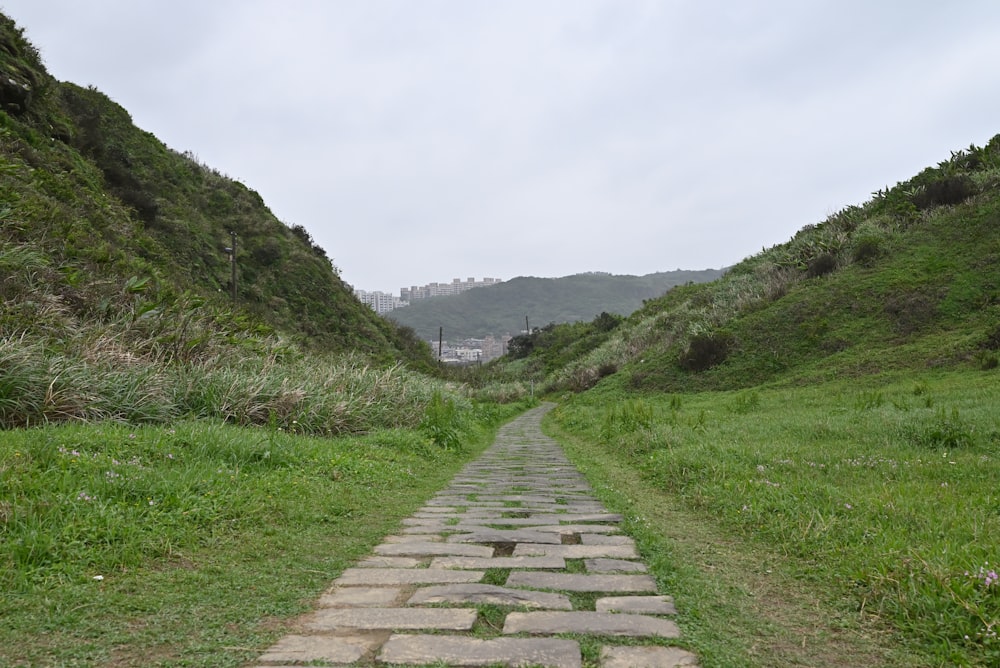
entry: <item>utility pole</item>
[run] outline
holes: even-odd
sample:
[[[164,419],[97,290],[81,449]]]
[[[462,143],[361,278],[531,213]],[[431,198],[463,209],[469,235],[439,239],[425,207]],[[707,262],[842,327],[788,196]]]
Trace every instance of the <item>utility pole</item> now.
[[[525,331],[527,335],[530,335],[531,332],[530,332],[528,316],[526,314],[525,316]]]
[[[232,241],[230,258],[231,262],[231,294],[233,303],[236,304],[238,292],[237,283],[237,265],[236,261],[237,249],[237,235],[235,231],[230,232]]]
[[[438,358],[439,363],[442,359],[443,339],[443,325],[439,329],[439,341]]]

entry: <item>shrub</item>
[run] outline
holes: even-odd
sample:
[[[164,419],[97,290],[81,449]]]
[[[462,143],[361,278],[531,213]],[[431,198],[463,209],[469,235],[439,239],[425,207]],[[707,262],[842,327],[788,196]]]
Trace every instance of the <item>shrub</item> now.
[[[1000,364],[997,354],[993,353],[981,352],[978,358],[980,368],[985,371],[996,369]]]
[[[834,271],[837,266],[837,257],[831,253],[821,253],[809,261],[806,270],[807,277],[812,278],[828,274]]]
[[[727,358],[734,339],[730,334],[721,332],[696,334],[692,337],[687,348],[681,355],[678,361],[682,368],[689,371],[703,371],[722,363]]]
[[[920,424],[915,424],[909,427],[906,435],[910,441],[918,445],[929,448],[939,448],[949,450],[971,447],[975,442],[974,430],[972,426],[962,419],[957,408],[953,408],[950,413],[941,407],[933,417]]]
[[[964,173],[959,175],[947,176],[931,182],[919,190],[912,197],[913,204],[920,209],[927,209],[935,206],[959,204],[976,193],[976,185],[972,178]]]
[[[436,445],[448,450],[457,450],[461,448],[463,432],[463,424],[454,400],[443,397],[439,391],[435,391],[426,409],[425,414],[417,429]]]
[[[874,235],[866,235],[857,239],[852,254],[852,260],[858,264],[867,264],[875,260],[884,255],[885,251],[882,238]]]
[[[600,365],[597,370],[597,374],[599,378],[603,378],[616,373],[618,369],[616,364],[612,362],[605,362]]]

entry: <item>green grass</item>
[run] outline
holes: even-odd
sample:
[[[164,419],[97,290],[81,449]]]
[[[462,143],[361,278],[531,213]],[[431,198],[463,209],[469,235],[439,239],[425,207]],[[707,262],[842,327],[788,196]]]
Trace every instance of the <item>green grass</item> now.
[[[295,616],[305,611],[343,568],[362,556],[489,442],[494,430],[479,428],[459,450],[444,450],[414,431],[382,430],[364,437],[331,439],[307,437],[275,430],[242,428],[204,421],[189,421],[170,426],[133,427],[110,424],[50,427],[0,432],[0,604],[5,622],[0,630],[0,665],[232,666],[245,664],[291,627]]]
[[[1000,585],[988,576],[1000,560],[996,536],[1000,536],[1000,416],[995,372],[935,374],[807,387],[684,395],[682,403],[665,396],[644,396],[640,413],[653,415],[648,425],[621,422],[622,408],[638,401],[608,391],[579,396],[554,412],[550,424],[557,424],[574,458],[602,482],[607,502],[630,515],[630,531],[637,536],[666,593],[676,594],[691,642],[708,665],[772,665],[753,638],[789,635],[810,598],[824,614],[811,616],[824,634],[854,637],[863,656],[877,655],[885,665],[995,665],[1000,659]],[[783,599],[796,614],[783,618],[780,610],[762,611],[745,600],[747,589]],[[888,638],[881,646],[868,646],[860,639],[867,633]],[[894,654],[893,645],[919,653],[924,659]],[[808,665],[839,665],[831,658],[811,657]],[[803,630],[802,641],[815,640],[815,632]]]

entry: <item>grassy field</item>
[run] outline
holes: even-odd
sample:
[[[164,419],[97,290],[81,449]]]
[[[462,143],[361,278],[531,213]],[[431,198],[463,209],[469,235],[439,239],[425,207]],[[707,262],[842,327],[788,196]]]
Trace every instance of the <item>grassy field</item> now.
[[[463,411],[465,421],[426,425],[420,430],[384,430],[366,436],[336,439],[308,437],[276,429],[238,427],[201,420],[162,426],[133,427],[111,424],[48,427],[0,433],[0,666],[232,666],[245,664],[281,635],[341,570],[363,555],[490,441],[495,425],[524,406]],[[462,447],[447,447],[449,437],[460,437]]]
[[[618,390],[597,390],[575,397],[553,412],[549,424],[612,505],[625,512],[665,590],[677,596],[681,624],[706,666],[1000,665],[1000,584],[996,575],[1000,554],[1000,397],[995,371],[852,380],[819,386],[628,398]]]

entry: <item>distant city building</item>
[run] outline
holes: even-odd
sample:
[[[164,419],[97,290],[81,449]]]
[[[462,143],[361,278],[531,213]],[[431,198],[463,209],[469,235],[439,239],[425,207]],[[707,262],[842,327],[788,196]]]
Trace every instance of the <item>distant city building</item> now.
[[[476,281],[475,277],[470,277],[465,281],[455,277],[451,283],[432,283],[422,286],[412,286],[408,288],[404,287],[400,289],[400,299],[406,302],[438,296],[455,295],[474,288],[492,286],[504,282],[500,279],[484,277],[481,281]]]
[[[412,286],[408,288],[401,288],[399,297],[379,291],[370,291],[355,289],[354,294],[361,302],[367,305],[380,314],[386,314],[393,310],[407,306],[414,300],[447,295],[456,295],[474,288],[492,286],[502,283],[502,279],[485,277],[479,281],[470,276],[466,281],[456,278],[450,283],[432,283],[422,286]]]
[[[501,356],[507,352],[507,344],[511,338],[508,334],[500,338],[488,336],[483,339],[472,338],[459,341],[453,344],[436,340],[428,341],[435,355],[438,354],[440,343],[440,361],[449,364],[470,364],[486,362]]]
[[[394,295],[378,291],[368,291],[356,289],[354,294],[362,303],[367,305],[379,314],[383,315],[390,312],[395,309],[408,305],[409,304]]]

